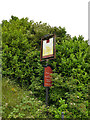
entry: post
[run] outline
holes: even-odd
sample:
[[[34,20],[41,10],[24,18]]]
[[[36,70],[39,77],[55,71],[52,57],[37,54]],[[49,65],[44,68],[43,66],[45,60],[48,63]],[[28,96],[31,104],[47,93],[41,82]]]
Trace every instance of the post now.
[[[64,112],[62,112],[61,115],[61,119],[64,120]]]
[[[41,48],[40,61],[46,60],[46,67],[45,65],[46,69],[44,67],[44,87],[46,87],[46,103],[47,115],[48,117],[48,96],[49,92],[48,94],[49,90],[49,87],[53,86],[52,85],[51,77],[50,74],[52,73],[52,69],[51,69],[49,65],[48,67],[48,60],[51,59],[55,59],[56,57],[56,55],[55,42],[56,44],[55,39],[55,33],[54,35],[52,34],[48,35],[50,34],[46,35],[45,36],[41,38]],[[49,51],[48,49],[49,47]],[[49,72],[46,72],[47,71]]]
[[[48,105],[48,87],[46,87],[46,108]],[[48,65],[48,59],[46,59],[46,65]]]
[[[47,86],[46,89],[46,104],[47,112],[46,113],[48,118],[48,90],[49,90]],[[46,65],[48,65],[48,59],[46,59]]]
[[[48,105],[48,87],[46,87],[46,108]]]

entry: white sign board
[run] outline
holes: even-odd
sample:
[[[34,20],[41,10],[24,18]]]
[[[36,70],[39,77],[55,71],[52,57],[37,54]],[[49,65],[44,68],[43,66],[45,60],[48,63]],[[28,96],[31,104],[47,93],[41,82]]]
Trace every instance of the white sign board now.
[[[47,40],[44,40],[43,43],[43,55],[42,53],[43,57],[48,55],[52,55],[53,53],[53,38],[50,38],[47,43]]]

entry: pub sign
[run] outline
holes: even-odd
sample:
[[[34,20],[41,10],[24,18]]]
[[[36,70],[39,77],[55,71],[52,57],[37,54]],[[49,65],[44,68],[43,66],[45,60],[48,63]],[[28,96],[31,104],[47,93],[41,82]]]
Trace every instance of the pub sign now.
[[[42,38],[41,41],[41,52],[40,59],[41,61],[47,59],[52,59],[56,58],[56,54],[55,45],[55,35],[52,35],[46,38]]]

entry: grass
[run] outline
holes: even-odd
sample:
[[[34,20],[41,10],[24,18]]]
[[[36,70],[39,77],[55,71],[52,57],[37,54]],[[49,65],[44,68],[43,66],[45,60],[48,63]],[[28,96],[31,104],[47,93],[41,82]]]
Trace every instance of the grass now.
[[[27,91],[25,88],[21,89],[18,84],[14,82],[7,78],[3,78],[2,81],[2,116],[4,119],[11,118],[47,118],[45,103],[41,103],[43,102],[39,100],[33,95],[32,91]],[[53,114],[49,113],[49,117],[52,117],[52,115]]]

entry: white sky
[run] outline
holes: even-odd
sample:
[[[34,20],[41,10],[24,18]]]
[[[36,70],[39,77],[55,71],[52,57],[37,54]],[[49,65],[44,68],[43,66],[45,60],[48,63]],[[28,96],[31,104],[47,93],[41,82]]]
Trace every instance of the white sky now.
[[[72,36],[70,37],[77,36],[78,38],[78,35],[83,35],[84,39],[87,40],[88,40],[88,3],[90,0],[0,0],[0,24],[2,20],[9,20],[11,17],[11,15],[17,16],[19,18],[28,17],[30,21],[31,20],[35,20],[33,21],[36,22],[42,21],[43,23],[45,22],[50,25],[60,27],[58,26],[65,27],[68,35],[69,34]]]

